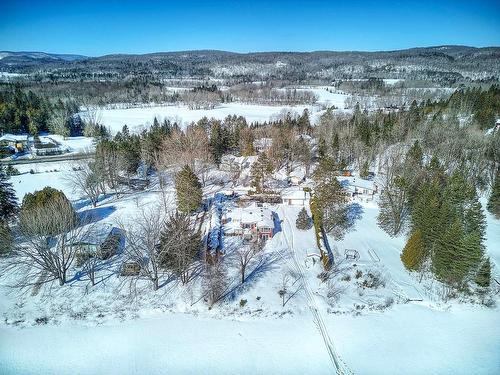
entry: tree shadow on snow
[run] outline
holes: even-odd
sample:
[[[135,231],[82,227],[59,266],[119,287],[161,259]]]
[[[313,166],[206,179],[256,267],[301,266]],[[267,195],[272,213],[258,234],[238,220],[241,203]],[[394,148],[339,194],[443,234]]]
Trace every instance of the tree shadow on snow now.
[[[222,299],[226,299],[230,301],[237,300],[238,296],[252,288],[266,273],[274,271],[278,268],[278,264],[280,260],[284,259],[284,257],[289,255],[275,250],[274,252],[264,254],[260,259],[247,270],[247,274],[244,283],[241,283],[238,274],[238,284],[229,290]]]
[[[87,206],[91,206],[92,204],[91,200],[87,198],[83,198],[85,199],[80,199],[73,203],[75,210],[78,210],[82,208]],[[103,194],[99,197],[98,202],[98,203],[104,201],[114,195],[112,194]]]
[[[91,224],[97,222],[106,218],[116,211],[116,208],[113,206],[107,206],[105,207],[99,207],[86,210],[78,213],[81,221],[83,225],[87,224]]]

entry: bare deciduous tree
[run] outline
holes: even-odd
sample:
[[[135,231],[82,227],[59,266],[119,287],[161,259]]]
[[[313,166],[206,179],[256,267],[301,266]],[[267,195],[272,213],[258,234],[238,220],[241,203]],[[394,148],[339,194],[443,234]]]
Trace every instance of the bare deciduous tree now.
[[[243,245],[239,247],[235,251],[241,278],[242,285],[246,279],[246,272],[250,264],[254,263],[261,264],[262,260],[263,260],[261,252],[262,248],[260,243],[256,242],[249,245]]]
[[[62,287],[68,280],[68,273],[74,262],[78,248],[78,242],[82,240],[91,229],[91,225],[80,225],[73,211],[68,209],[67,203],[57,199],[52,204],[36,208],[23,215],[22,228],[24,242],[13,250],[7,269],[20,273],[20,279],[16,287],[26,287],[37,284],[42,279],[44,283],[57,280]]]
[[[280,291],[279,289],[278,293],[281,298],[282,302],[282,308],[301,290],[303,286],[300,276],[288,270],[283,272],[282,277]],[[298,281],[300,283],[297,285]]]
[[[393,146],[387,154],[382,163],[381,169],[382,181],[382,190],[380,201],[380,211],[378,217],[378,223],[389,235],[394,236],[398,235],[405,225],[409,216],[408,197],[408,188],[411,183],[412,175],[415,171],[408,171],[405,165],[405,153],[403,147]]]
[[[141,271],[141,275],[151,282],[154,290],[158,290],[160,286],[160,279],[165,275],[166,271],[162,267],[161,262],[164,256],[164,252],[167,247],[160,247],[160,241],[162,232],[165,223],[161,207],[149,207],[146,209],[142,209],[138,216],[132,222],[127,225],[120,225],[126,233],[126,242],[125,257],[127,261],[134,262],[140,265]],[[170,238],[165,241],[175,241],[175,238]]]
[[[105,177],[102,169],[93,161],[91,162],[81,162],[75,165],[72,171],[68,174],[67,178],[74,190],[88,197],[95,208],[100,196],[105,193]]]
[[[212,264],[206,263],[205,269],[203,286],[205,295],[209,305],[211,307],[221,299],[225,294],[228,289],[229,284],[228,283],[226,270],[224,262],[221,260]]]
[[[160,154],[161,158],[160,166],[164,169],[170,168],[179,169],[186,165],[190,166],[191,169],[197,173],[197,166],[211,161],[210,145],[208,137],[205,131],[200,126],[190,125],[184,133],[180,130],[176,130],[172,132],[171,136],[165,139],[162,145]]]

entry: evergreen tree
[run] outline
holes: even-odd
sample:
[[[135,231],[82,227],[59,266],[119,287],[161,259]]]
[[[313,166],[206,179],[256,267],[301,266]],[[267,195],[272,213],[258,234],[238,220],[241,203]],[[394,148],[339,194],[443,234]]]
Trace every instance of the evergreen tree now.
[[[46,225],[41,227],[44,232],[30,233],[25,233],[33,236],[33,234],[50,236],[59,234],[60,228],[73,228],[77,226],[79,221],[78,217],[71,203],[62,191],[46,186],[43,190],[26,194],[23,199],[20,212],[20,219],[21,229],[28,232],[33,226],[29,225],[32,217],[45,212],[50,211],[50,207],[57,206],[61,213],[61,217],[47,217]]]
[[[18,204],[12,184],[9,180],[9,177],[4,170],[3,167],[0,167],[0,220],[7,221],[13,217],[17,212],[18,208]]]
[[[311,228],[312,226],[312,221],[308,214],[307,213],[306,209],[303,207],[299,213],[296,220],[296,227],[301,230],[307,230]]]
[[[475,283],[479,286],[485,288],[489,287],[491,279],[491,267],[490,260],[489,258],[484,261],[475,278]]]
[[[339,158],[340,150],[340,140],[337,132],[335,132],[332,137],[331,148],[331,154],[334,161],[337,162]]]
[[[321,159],[325,157],[327,153],[327,148],[325,140],[322,138],[320,138],[318,144],[317,150],[318,154],[318,158]]]
[[[423,151],[418,140],[417,140],[408,151],[406,158],[410,165],[415,166],[422,167],[423,161]]]
[[[362,179],[366,179],[368,177],[369,173],[369,165],[368,161],[364,161],[360,168],[360,176]]]
[[[418,271],[420,270],[425,257],[425,252],[424,243],[422,238],[421,231],[417,229],[410,236],[405,246],[401,255],[401,259],[404,265],[408,270],[413,271]]]
[[[5,220],[1,219],[0,220],[0,256],[6,254],[11,250],[12,246],[12,237],[11,230],[8,224]]]
[[[497,219],[500,219],[500,171],[497,171],[490,197],[488,201],[487,206],[488,211],[494,215]]]
[[[222,157],[227,151],[229,147],[229,135],[226,129],[222,125],[219,120],[212,123],[210,134],[210,148],[213,159],[216,164],[219,165]]]
[[[317,185],[315,189],[315,203],[317,206],[317,210],[315,213],[315,220],[318,219],[325,231],[331,234],[337,239],[342,239],[345,234],[353,224],[353,220],[349,219],[349,208],[347,201],[346,192],[340,183],[336,178],[334,170],[327,171],[325,170],[321,171],[316,170],[316,176],[321,176],[321,179],[317,179]]]
[[[266,181],[267,177],[272,171],[272,165],[267,157],[266,153],[263,152],[259,154],[257,160],[253,164],[251,170],[252,182],[252,186],[257,193],[261,193],[265,191]]]
[[[443,282],[452,285],[456,285],[462,281],[464,276],[464,269],[457,269],[458,263],[457,258],[462,252],[462,238],[464,234],[462,225],[457,218],[449,227],[444,230],[436,244],[433,254],[432,261],[433,270],[438,279]]]
[[[201,184],[198,178],[187,164],[177,174],[175,180],[175,184],[177,196],[177,202],[178,210],[182,212],[189,213],[196,211],[200,206],[202,202],[202,193]]]

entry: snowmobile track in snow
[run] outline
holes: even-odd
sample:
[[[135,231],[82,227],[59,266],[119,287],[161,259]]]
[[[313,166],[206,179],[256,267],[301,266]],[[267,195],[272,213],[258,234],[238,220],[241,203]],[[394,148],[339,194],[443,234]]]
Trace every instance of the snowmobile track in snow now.
[[[289,227],[289,232],[291,235],[291,239],[289,239],[286,232],[283,227],[283,237],[287,245],[288,250],[293,260],[293,264],[292,266],[300,276],[303,287],[306,293],[306,297],[308,302],[308,306],[313,316],[313,320],[322,337],[330,358],[337,374],[354,374],[336,352],[333,342],[330,337],[324,320],[320,312],[313,293],[305,276],[305,272],[301,264],[297,258],[297,256],[294,245],[293,230],[288,218],[283,214],[284,223]]]

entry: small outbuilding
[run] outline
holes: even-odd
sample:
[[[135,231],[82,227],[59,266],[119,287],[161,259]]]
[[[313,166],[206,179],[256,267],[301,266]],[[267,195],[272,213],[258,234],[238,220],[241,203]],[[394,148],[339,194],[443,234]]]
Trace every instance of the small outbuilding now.
[[[299,188],[293,188],[287,189],[282,191],[281,196],[282,203],[286,205],[294,205],[303,206],[308,205],[311,197],[309,192],[303,189]]]

